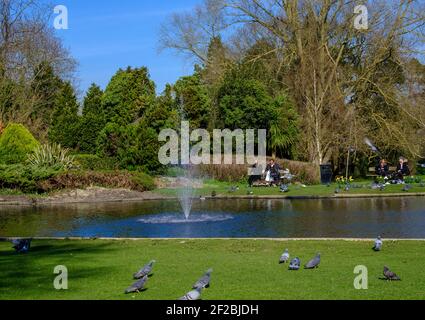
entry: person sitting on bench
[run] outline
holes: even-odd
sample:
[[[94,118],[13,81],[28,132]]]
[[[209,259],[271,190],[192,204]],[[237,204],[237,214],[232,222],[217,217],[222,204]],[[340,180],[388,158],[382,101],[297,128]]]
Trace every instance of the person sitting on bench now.
[[[376,174],[381,177],[383,177],[385,178],[389,176],[389,167],[387,162],[385,159],[381,159],[378,164],[376,168]]]
[[[269,175],[269,181],[265,180],[268,182],[270,182],[270,185],[278,185],[280,182],[280,166],[276,163],[274,159],[272,159],[266,168],[266,173],[268,177]]]
[[[395,179],[399,180],[400,181],[404,181],[404,177],[410,175],[410,170],[408,164],[408,160],[403,157],[400,157],[399,159],[399,163],[398,163],[395,175]]]

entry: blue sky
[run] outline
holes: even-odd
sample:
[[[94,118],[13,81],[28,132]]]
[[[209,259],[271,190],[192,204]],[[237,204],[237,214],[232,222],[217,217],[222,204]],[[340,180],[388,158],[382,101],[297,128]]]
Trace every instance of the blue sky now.
[[[158,37],[160,25],[171,13],[189,10],[201,2],[201,0],[161,0],[157,1],[135,0],[101,1],[103,0],[61,0],[58,4],[64,5],[68,8],[69,22],[69,30],[57,30],[57,35],[63,39],[65,47],[70,50],[71,54],[78,62],[77,77],[79,81],[79,89],[84,92],[94,81],[104,89],[110,79],[119,68],[147,66],[153,79],[157,86],[157,93],[161,93],[166,83],[172,83],[180,77],[189,74],[194,70],[190,62],[170,51],[158,52]]]

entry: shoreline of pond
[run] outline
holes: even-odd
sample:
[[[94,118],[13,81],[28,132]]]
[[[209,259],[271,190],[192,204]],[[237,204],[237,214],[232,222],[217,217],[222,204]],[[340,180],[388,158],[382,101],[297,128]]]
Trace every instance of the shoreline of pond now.
[[[73,190],[69,190],[44,197],[29,195],[6,195],[0,196],[0,206],[35,206],[54,205],[102,203],[134,203],[148,201],[158,201],[167,200],[174,201],[178,200],[178,196],[169,196],[150,191],[146,192],[141,192],[125,189],[110,189],[93,187],[83,190],[79,189]],[[402,193],[344,194],[320,195],[302,195],[298,196],[284,195],[218,195],[214,197],[210,196],[200,198],[195,196],[194,200],[240,200],[306,200],[329,199],[356,199],[385,198],[424,197],[425,197],[425,192],[406,192]]]

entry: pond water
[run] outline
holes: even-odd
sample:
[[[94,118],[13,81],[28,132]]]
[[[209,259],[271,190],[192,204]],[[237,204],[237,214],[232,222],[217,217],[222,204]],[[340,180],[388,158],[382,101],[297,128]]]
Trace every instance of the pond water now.
[[[277,237],[281,238],[294,237],[364,237],[373,238],[379,235],[388,238],[425,238],[425,197],[408,197],[404,198],[340,199],[300,200],[216,200],[194,201],[191,217],[186,221],[178,201],[149,201],[138,203],[75,204],[63,206],[31,207],[0,207],[0,237],[113,237],[160,238],[261,237]]]

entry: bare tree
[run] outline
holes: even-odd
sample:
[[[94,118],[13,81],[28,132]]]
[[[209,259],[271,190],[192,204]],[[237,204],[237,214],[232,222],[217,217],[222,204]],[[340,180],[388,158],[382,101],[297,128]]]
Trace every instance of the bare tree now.
[[[160,32],[159,49],[161,50],[170,49],[174,50],[190,59],[194,59],[198,63],[206,63],[208,58],[208,47],[212,39],[220,36],[227,26],[226,17],[223,10],[223,0],[206,0],[203,4],[198,6],[192,12],[176,13],[171,16],[168,22],[162,25]]]
[[[34,0],[1,0],[0,5],[0,23],[1,27],[0,40],[0,118],[4,123],[14,121],[27,124],[33,132],[43,136],[46,132],[46,125],[41,119],[29,117],[33,114],[35,104],[37,105],[42,97],[38,94],[37,87],[33,85],[33,81],[39,72],[43,72],[42,66],[52,67],[56,75],[67,80],[73,80],[73,74],[76,64],[62,44],[61,40],[56,35],[50,20],[53,13],[53,6]]]

